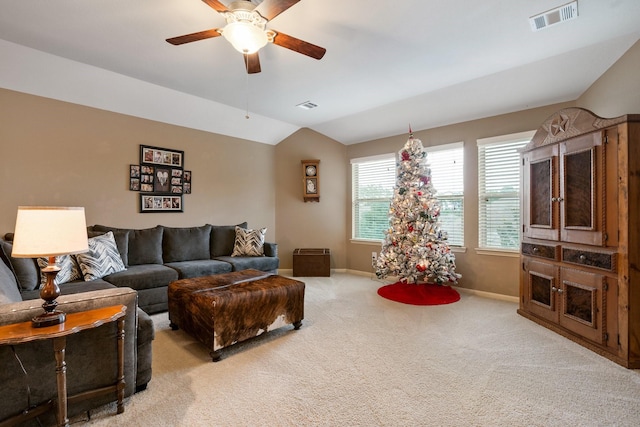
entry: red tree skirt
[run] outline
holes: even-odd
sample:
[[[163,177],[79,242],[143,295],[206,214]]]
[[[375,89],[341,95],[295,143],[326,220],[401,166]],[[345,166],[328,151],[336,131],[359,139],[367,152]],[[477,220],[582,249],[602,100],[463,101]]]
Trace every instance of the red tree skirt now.
[[[430,283],[410,284],[402,282],[398,282],[384,286],[378,289],[378,294],[383,297],[390,300],[407,304],[418,305],[439,305],[452,303],[458,301],[460,297],[459,293],[454,289],[449,286],[443,285],[438,285]]]

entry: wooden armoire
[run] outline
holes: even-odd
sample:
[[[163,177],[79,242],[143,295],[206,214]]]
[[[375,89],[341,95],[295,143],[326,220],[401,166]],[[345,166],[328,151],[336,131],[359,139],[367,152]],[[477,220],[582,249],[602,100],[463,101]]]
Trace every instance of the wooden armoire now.
[[[522,151],[522,208],[520,298],[518,313],[628,368],[640,368],[640,115],[627,115],[610,119],[601,118],[586,109],[570,108],[559,111],[545,121]]]

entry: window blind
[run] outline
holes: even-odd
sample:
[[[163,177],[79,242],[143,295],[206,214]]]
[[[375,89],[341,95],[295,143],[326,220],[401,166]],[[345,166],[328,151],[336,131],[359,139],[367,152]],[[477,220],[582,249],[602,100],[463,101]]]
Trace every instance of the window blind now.
[[[380,240],[384,239],[384,231],[389,227],[389,210],[396,179],[396,163],[394,154],[385,155],[351,160],[352,166],[352,239]]]
[[[520,190],[521,174],[519,150],[531,140],[532,132],[519,134],[478,141],[479,205],[479,248],[515,250],[519,249],[520,239]]]
[[[441,208],[440,219],[441,230],[448,232],[448,244],[454,246],[464,246],[464,163],[463,142],[458,143],[446,144],[434,147],[427,147],[427,165],[431,170],[432,181]]]

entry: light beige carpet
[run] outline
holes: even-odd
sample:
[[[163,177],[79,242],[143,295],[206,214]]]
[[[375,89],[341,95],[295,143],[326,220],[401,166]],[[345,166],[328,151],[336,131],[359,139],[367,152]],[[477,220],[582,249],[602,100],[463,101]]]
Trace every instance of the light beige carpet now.
[[[115,416],[115,405],[94,410],[89,426],[523,426],[640,426],[640,373],[619,366],[517,315],[516,304],[462,293],[461,301],[445,306],[410,306],[380,298],[375,291],[383,284],[370,278],[338,273],[330,278],[302,278],[306,283],[305,319],[299,332],[287,327],[229,349],[218,364],[211,362],[207,351],[183,332],[169,329],[167,314],[153,316],[157,331],[154,343],[153,377],[147,390],[126,400],[125,413]]]

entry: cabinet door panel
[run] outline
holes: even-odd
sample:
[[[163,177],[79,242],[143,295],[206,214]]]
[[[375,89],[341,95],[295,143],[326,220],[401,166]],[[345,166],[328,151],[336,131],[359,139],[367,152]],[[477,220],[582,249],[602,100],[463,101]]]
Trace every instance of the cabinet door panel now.
[[[533,260],[525,257],[523,258],[524,280],[524,298],[523,302],[526,310],[542,318],[552,321],[557,322],[558,318],[556,298],[556,291],[558,286],[559,270],[555,265],[548,263]]]
[[[606,325],[602,323],[606,319],[606,314],[602,314],[606,309],[606,296],[605,292],[606,276],[567,268],[561,268],[561,286],[558,292],[560,296],[560,325],[588,339],[600,344],[605,342]]]
[[[604,193],[604,152],[602,148],[603,136],[601,132],[596,132],[569,140],[560,144],[560,239],[567,242],[580,243],[602,246],[604,241],[604,214],[602,210]]]
[[[525,237],[553,240],[558,240],[559,236],[558,225],[558,207],[556,202],[558,193],[557,167],[558,159],[558,147],[554,145],[540,148],[523,154],[523,183],[522,194],[526,196],[523,199],[523,233]]]

